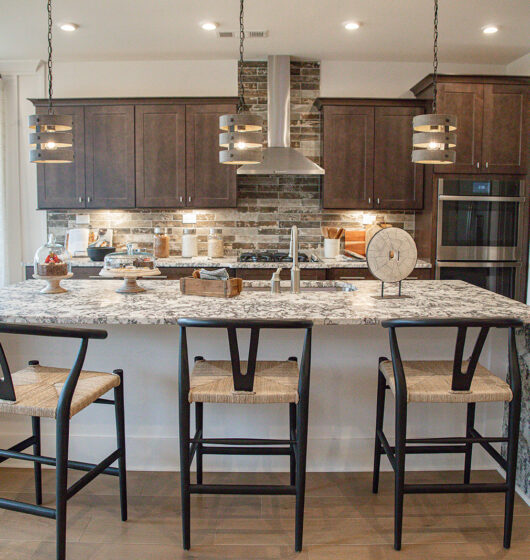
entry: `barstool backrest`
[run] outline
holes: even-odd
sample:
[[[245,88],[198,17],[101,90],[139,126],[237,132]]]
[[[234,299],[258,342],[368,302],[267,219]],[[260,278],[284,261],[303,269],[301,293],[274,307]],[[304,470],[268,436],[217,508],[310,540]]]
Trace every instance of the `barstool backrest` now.
[[[523,326],[523,321],[510,317],[495,317],[497,318],[471,319],[467,318],[439,319],[412,319],[404,318],[387,320],[382,322],[382,327],[389,328],[390,344],[395,375],[404,378],[403,367],[395,329],[406,327],[452,327],[457,328],[457,336],[453,362],[452,391],[469,391],[474,374],[490,328],[510,328],[509,345],[509,367],[511,372],[518,367],[517,354],[515,343],[515,329]],[[463,355],[468,328],[480,328],[480,330],[465,372],[462,371]]]
[[[311,344],[312,321],[304,320],[265,320],[243,319],[207,319],[182,318],[177,321],[181,328],[180,339],[180,360],[179,365],[181,376],[189,377],[189,368],[186,331],[186,327],[211,328],[227,329],[234,387],[236,391],[253,391],[260,331],[262,329],[305,329],[306,333],[300,368],[300,376],[309,375]],[[250,341],[246,372],[241,372],[241,364],[237,334],[237,329],[250,329]]]
[[[107,338],[107,332],[99,329],[76,328],[34,325],[17,324],[7,323],[0,323],[0,333],[10,334],[82,339],[76,360],[64,385],[59,402],[58,409],[58,413],[63,410],[69,412],[72,398],[85,358],[89,339],[103,339]],[[16,397],[9,366],[5,353],[0,343],[0,366],[3,376],[3,380],[0,380],[0,399],[8,401],[15,401]]]

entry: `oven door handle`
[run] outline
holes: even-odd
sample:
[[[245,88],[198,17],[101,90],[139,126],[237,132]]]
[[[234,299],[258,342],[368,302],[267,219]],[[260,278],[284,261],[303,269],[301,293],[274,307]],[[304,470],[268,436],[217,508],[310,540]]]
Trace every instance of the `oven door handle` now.
[[[492,262],[474,261],[436,261],[436,266],[440,268],[448,267],[457,268],[509,268],[507,267],[516,268],[521,268],[522,264],[520,261],[511,261],[513,262],[505,261]]]
[[[470,196],[448,195],[439,195],[439,200],[456,201],[466,201],[489,202],[525,202],[527,197],[511,197],[489,196]]]

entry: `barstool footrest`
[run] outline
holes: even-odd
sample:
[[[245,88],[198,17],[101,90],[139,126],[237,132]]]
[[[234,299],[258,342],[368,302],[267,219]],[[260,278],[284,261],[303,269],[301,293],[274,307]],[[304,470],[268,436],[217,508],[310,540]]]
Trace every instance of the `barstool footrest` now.
[[[202,447],[202,454],[225,455],[291,455],[291,447],[254,447],[234,446],[216,447],[212,446]]]
[[[227,494],[250,495],[296,495],[296,486],[288,485],[247,485],[225,484],[191,484],[189,490],[191,494]]]
[[[505,492],[508,490],[508,484],[504,483],[473,483],[471,484],[458,483],[454,484],[404,484],[404,493],[413,494],[436,493],[482,493]]]
[[[44,517],[52,519],[56,519],[56,510],[52,508],[42,506],[8,499],[0,498],[0,508],[8,510],[31,514],[37,516]]]

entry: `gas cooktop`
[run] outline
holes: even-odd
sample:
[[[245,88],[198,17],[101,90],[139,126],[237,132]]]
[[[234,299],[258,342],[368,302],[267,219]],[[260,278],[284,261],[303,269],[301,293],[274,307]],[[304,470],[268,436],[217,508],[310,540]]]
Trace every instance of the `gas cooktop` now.
[[[238,262],[292,262],[292,259],[287,252],[261,251],[251,252],[241,253],[238,258]],[[310,258],[306,253],[299,253],[299,262],[309,262]]]

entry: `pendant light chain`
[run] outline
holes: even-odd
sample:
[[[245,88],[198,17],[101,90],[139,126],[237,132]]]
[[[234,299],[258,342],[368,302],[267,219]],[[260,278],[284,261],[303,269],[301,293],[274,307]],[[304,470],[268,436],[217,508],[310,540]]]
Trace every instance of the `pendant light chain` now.
[[[240,0],[240,14],[239,18],[240,30],[239,39],[240,37],[240,44],[239,53],[240,55],[238,67],[238,81],[239,97],[237,109],[237,112],[240,113],[246,110],[245,96],[245,92],[243,80],[244,58],[244,41],[245,37],[244,22],[244,0]]]
[[[52,9],[51,0],[48,0],[47,4],[48,24],[48,59],[47,63],[48,73],[48,114],[52,114],[52,108],[53,86],[52,63]]]
[[[434,31],[433,54],[433,113],[436,114],[437,110],[437,85],[438,63],[438,0],[434,0]]]

